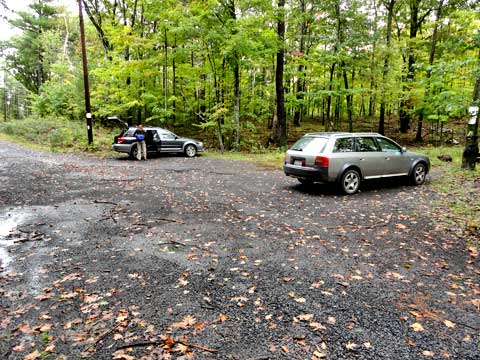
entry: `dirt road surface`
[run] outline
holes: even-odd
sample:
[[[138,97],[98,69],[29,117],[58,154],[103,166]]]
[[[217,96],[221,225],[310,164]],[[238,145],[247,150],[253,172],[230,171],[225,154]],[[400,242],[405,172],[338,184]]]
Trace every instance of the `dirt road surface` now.
[[[436,177],[434,170],[425,186],[411,187],[399,182],[369,184],[355,196],[340,196],[329,186],[304,187],[278,170],[265,170],[245,162],[209,158],[159,157],[140,162],[118,157],[101,159],[72,154],[54,154],[25,148],[0,139],[0,296],[0,359],[8,359],[298,359],[480,359],[479,254],[471,253],[450,227],[437,224],[433,207],[436,196],[429,185]]]

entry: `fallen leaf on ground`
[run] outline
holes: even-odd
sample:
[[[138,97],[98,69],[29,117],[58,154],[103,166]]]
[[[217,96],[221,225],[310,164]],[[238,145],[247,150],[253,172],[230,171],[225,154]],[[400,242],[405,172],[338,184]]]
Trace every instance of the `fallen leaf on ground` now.
[[[24,345],[20,344],[15,346],[11,349],[14,351],[21,352],[23,352],[25,349]]]
[[[39,351],[37,350],[35,350],[35,351],[27,355],[22,359],[25,360],[35,360],[41,358],[41,355]]]
[[[358,346],[357,344],[350,342],[346,344],[345,347],[349,350],[353,351],[354,349],[355,351]]]
[[[42,332],[47,332],[51,330],[53,326],[53,324],[42,324],[39,329],[41,333]]]
[[[321,359],[323,359],[327,357],[327,354],[323,352],[316,351],[315,350],[313,354],[316,358]]]
[[[296,317],[299,321],[309,321],[313,319],[314,315],[315,314],[302,314]]]
[[[182,321],[178,322],[173,324],[174,327],[179,328],[185,329],[189,327],[190,326],[194,325],[196,321],[195,317],[188,315],[183,318]]]
[[[314,331],[319,330],[326,330],[326,327],[321,324],[322,323],[315,322],[311,322],[310,324],[309,322],[309,327],[313,329]]]
[[[423,355],[429,357],[433,357],[435,356],[434,352],[425,350],[425,351],[422,352]]]
[[[444,324],[449,328],[453,328],[452,329],[456,327],[456,324],[453,322],[448,320],[444,320]]]
[[[412,328],[415,332],[419,332],[424,331],[424,329],[422,325],[419,323],[417,322],[415,323],[411,325],[410,324],[410,328]]]
[[[51,344],[47,346],[44,350],[46,352],[52,353],[55,349],[55,344]]]

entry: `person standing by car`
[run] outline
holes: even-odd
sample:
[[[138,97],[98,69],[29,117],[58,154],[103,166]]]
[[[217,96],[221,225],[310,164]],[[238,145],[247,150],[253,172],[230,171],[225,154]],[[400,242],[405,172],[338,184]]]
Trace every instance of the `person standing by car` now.
[[[146,132],[144,129],[143,125],[139,124],[136,131],[135,136],[137,140],[137,159],[140,160],[142,159],[142,156],[146,161],[147,159],[146,136]]]

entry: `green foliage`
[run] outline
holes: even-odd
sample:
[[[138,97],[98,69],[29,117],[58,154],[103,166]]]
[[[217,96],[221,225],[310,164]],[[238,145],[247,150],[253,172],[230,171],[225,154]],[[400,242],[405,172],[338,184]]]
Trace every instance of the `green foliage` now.
[[[72,69],[66,64],[55,64],[52,68],[55,70],[50,80],[41,87],[40,95],[32,95],[32,105],[35,113],[42,117],[52,116],[65,117],[71,119],[81,119],[83,115],[83,91],[81,84],[78,80],[80,76],[78,73],[72,73]]]
[[[50,76],[50,66],[57,55],[58,51],[58,37],[61,35],[53,31],[56,27],[57,13],[56,8],[51,5],[52,0],[41,0],[29,5],[30,11],[17,13],[18,18],[10,21],[11,25],[23,30],[23,34],[6,43],[4,47],[15,50],[6,54],[6,62],[8,67],[15,70],[14,74],[17,80],[23,84],[30,91],[38,94],[42,85]]]
[[[425,122],[444,123],[466,115],[478,69],[479,18],[468,2],[446,3],[440,21],[435,23],[435,12],[439,1],[418,1],[422,29],[412,38],[409,31],[413,14],[408,2],[398,2],[393,11],[394,30],[388,47],[386,41],[386,13],[385,2],[288,0],[282,14],[288,24],[284,43],[280,43],[277,33],[278,8],[276,2],[261,0],[212,1],[125,1],[122,10],[114,12],[114,0],[87,1],[86,41],[90,75],[91,105],[97,118],[115,115],[131,122],[203,131],[215,139],[220,132],[227,148],[235,142],[238,131],[242,148],[257,151],[265,145],[275,108],[275,56],[281,46],[285,52],[284,86],[288,125],[301,110],[303,122],[309,117],[322,120],[338,129],[346,129],[350,110],[355,131],[367,123],[375,130],[381,102],[390,120],[397,121],[400,107],[404,106],[413,120],[422,116]],[[84,116],[81,58],[79,50],[78,19],[65,16],[47,0],[41,0],[14,22],[25,33],[3,45],[14,50],[7,59],[7,66],[31,93],[31,110],[40,117],[56,117],[81,120]],[[433,31],[438,24],[438,38],[434,60],[430,65]],[[236,108],[236,68],[239,73],[240,110]],[[415,61],[412,66],[416,76],[407,76],[410,54]],[[347,106],[347,99],[351,100],[351,110]]]

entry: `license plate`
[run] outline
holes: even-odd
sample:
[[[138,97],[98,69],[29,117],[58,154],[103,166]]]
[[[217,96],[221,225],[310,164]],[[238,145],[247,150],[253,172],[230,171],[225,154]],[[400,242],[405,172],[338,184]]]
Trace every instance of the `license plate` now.
[[[299,166],[303,166],[303,161],[301,160],[295,160],[294,163],[294,165]]]

